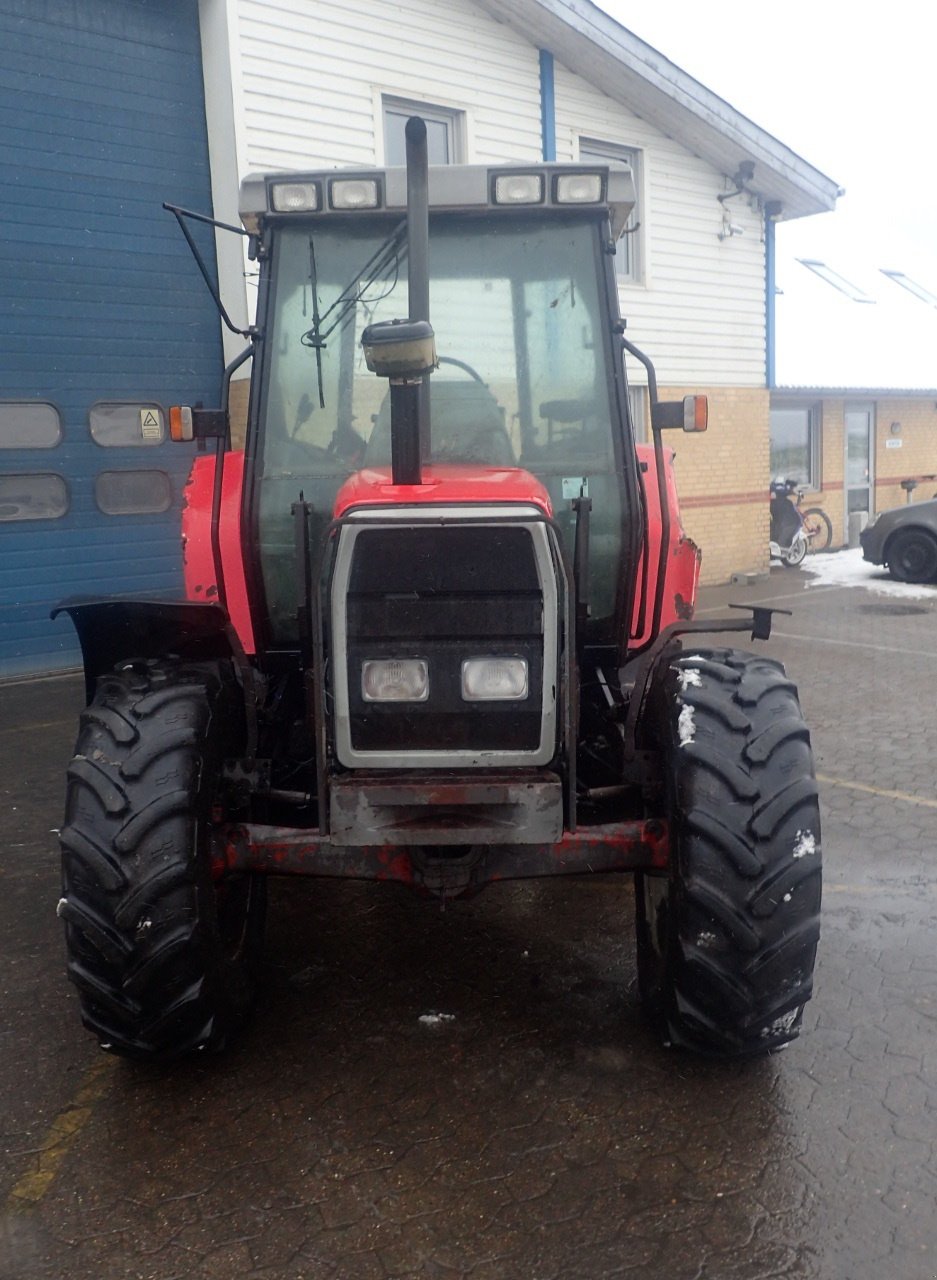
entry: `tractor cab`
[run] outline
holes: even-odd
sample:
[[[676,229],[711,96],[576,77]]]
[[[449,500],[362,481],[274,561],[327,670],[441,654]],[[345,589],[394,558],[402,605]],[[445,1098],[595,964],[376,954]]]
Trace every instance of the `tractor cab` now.
[[[546,165],[534,169],[432,168],[428,175],[428,301],[437,357],[433,373],[422,380],[425,413],[420,442],[421,483],[432,486],[434,503],[464,502],[459,487],[473,478],[498,472],[497,501],[508,501],[538,480],[568,557],[574,554],[577,499],[593,499],[588,552],[590,643],[616,644],[631,604],[633,575],[623,569],[640,555],[641,505],[621,357],[617,296],[612,270],[614,243],[634,204],[633,183],[627,171]],[[392,460],[392,389],[369,369],[361,338],[370,327],[410,315],[405,169],[349,175],[324,172],[246,180],[242,190],[242,218],[258,236],[268,281],[258,318],[265,335],[252,404],[251,487],[246,499],[264,603],[259,633],[272,648],[295,644],[297,623],[291,508],[301,491],[309,508],[312,536],[318,538],[334,516],[336,500],[350,476],[370,476],[373,491],[390,475]],[[409,496],[399,491],[384,500],[406,505]]]

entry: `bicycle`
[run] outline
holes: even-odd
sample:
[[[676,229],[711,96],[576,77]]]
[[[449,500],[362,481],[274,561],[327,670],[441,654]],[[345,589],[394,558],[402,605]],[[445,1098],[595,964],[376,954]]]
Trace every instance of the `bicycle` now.
[[[821,507],[809,507],[801,510],[804,496],[808,490],[805,486],[796,487],[796,506],[800,512],[802,522],[808,541],[808,553],[815,553],[824,551],[830,546],[832,539],[832,524],[826,512]]]

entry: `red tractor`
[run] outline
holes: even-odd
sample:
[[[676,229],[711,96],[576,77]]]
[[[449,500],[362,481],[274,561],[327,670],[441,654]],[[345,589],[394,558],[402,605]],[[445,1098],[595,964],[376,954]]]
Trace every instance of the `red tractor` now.
[[[241,217],[260,271],[258,310],[245,353],[226,370],[221,410],[173,409],[173,437],[200,441],[183,518],[186,600],[92,599],[65,602],[82,642],[88,697],[68,778],[60,913],[84,1021],[109,1051],[156,1061],[223,1044],[252,1006],[262,935],[267,874],[398,880],[435,899],[463,898],[494,880],[592,872],[634,872],[639,996],[665,1043],[720,1057],[760,1056],[796,1038],[812,987],[820,904],[819,812],[809,738],[794,687],[774,660],[685,640],[696,632],[770,631],[770,610],[703,623],[692,620],[700,554],[681,529],[666,428],[705,429],[705,399],[659,403],[652,363],[624,337],[612,258],[635,199],[629,173],[595,164],[427,168],[424,125],[409,122],[407,168],[248,177],[241,189]],[[647,368],[653,444],[634,445],[624,353]],[[231,375],[253,357],[246,450],[231,450],[227,406]]]

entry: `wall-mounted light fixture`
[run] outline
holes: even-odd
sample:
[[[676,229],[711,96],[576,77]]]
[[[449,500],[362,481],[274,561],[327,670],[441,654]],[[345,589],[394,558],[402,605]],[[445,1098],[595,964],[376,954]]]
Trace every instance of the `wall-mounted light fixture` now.
[[[753,179],[755,167],[754,162],[747,160],[740,161],[736,174],[729,180],[735,188],[716,197],[722,207],[722,226],[717,234],[720,241],[724,241],[738,235],[744,234],[744,228],[739,224],[732,221],[729,211],[726,206],[727,201],[744,194],[752,196],[746,184]]]

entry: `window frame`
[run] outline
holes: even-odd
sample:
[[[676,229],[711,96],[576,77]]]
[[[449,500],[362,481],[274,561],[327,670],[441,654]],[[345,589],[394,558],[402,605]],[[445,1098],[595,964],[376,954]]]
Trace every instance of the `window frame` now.
[[[822,449],[822,402],[812,400],[777,401],[769,405],[769,475],[772,480],[776,478],[774,467],[771,460],[774,447],[771,417],[776,412],[798,411],[807,413],[808,445],[808,475],[803,483],[810,492],[818,492],[822,491],[822,473],[821,469]]]
[[[452,165],[468,163],[467,112],[459,106],[421,100],[382,91],[377,94],[379,122],[380,155],[381,163],[388,166],[387,151],[387,127],[388,111],[401,115],[418,115],[426,121],[445,125],[447,133],[449,156],[447,164]]]
[[[624,161],[631,172],[635,188],[635,204],[623,234],[617,243],[614,267],[617,284],[622,285],[646,285],[646,247],[643,216],[644,168],[643,149],[580,133],[578,137],[578,159],[580,163],[596,162],[601,163]]]

